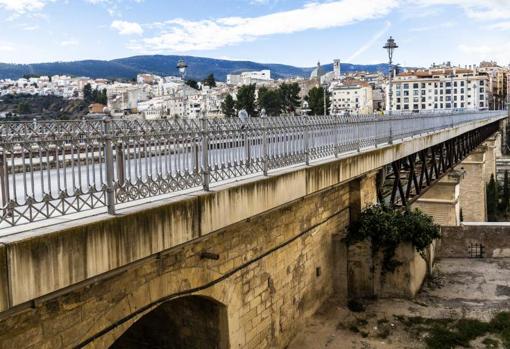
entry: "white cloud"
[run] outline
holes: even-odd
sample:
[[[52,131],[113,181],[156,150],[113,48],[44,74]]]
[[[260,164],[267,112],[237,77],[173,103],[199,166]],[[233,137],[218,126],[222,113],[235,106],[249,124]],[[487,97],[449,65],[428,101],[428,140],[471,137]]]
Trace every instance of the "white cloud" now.
[[[494,60],[500,62],[510,62],[510,44],[507,40],[495,41],[493,40],[489,43],[483,43],[471,42],[468,44],[462,44],[458,46],[459,50],[468,58],[473,62],[487,60]]]
[[[130,45],[133,49],[147,51],[174,51],[181,52],[199,50],[209,50],[253,40],[262,37],[278,34],[286,34],[315,29],[323,29],[344,26],[366,20],[381,18],[398,6],[400,0],[338,0],[321,3],[310,3],[304,7],[293,10],[278,12],[258,17],[230,17],[206,20],[194,21],[183,19],[174,19],[166,22],[162,30],[158,35],[135,42]]]
[[[384,34],[388,32],[388,31],[391,26],[391,22],[387,21],[385,24],[384,28],[376,33],[365,43],[349,57],[346,61],[347,62],[352,62],[359,56],[365,52],[372,47],[375,43],[379,42],[379,40]]]
[[[423,32],[440,29],[449,28],[455,27],[457,23],[452,21],[447,21],[449,22],[444,22],[434,25],[419,27],[411,28],[410,31],[413,32]]]
[[[508,21],[506,22],[500,22],[489,26],[490,29],[501,30],[510,30],[510,22]]]
[[[68,39],[70,40],[65,40],[60,43],[61,46],[65,47],[69,47],[78,46],[79,44],[78,40],[74,39]]]
[[[470,18],[477,20],[482,20],[486,21],[510,18],[510,1],[506,0],[408,0],[409,2],[423,6],[453,5],[461,7]]]
[[[45,6],[48,1],[46,0],[0,0],[0,8],[21,14],[28,12],[41,10]]]
[[[143,30],[139,23],[133,22],[124,21],[118,20],[114,20],[111,25],[111,28],[116,30],[118,31],[120,35],[139,35],[143,34]]]

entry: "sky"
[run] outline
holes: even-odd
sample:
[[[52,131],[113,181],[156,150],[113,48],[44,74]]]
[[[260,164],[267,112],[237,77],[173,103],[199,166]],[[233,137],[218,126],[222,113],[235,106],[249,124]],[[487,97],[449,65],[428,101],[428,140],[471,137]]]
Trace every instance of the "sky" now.
[[[32,63],[89,59],[112,59],[144,54],[165,54],[188,55],[235,60],[249,60],[264,63],[279,63],[305,67],[314,66],[316,62],[329,63],[336,58],[346,63],[371,64],[387,61],[387,53],[381,48],[390,35],[394,37],[399,47],[395,53],[395,62],[407,66],[422,66],[449,61],[463,65],[477,64],[482,60],[495,60],[501,65],[508,65],[510,61],[510,0],[179,0],[0,0],[0,63]]]

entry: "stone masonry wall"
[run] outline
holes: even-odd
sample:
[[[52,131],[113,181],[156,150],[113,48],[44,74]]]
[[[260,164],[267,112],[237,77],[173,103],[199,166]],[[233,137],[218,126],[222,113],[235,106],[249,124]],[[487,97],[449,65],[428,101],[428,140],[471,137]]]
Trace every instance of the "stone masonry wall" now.
[[[492,223],[489,224],[471,225],[463,225],[456,227],[442,227],[442,237],[440,247],[438,254],[438,258],[464,258],[471,257],[469,249],[471,245],[480,244],[484,246],[484,257],[493,258],[506,258],[510,257],[510,225],[506,224],[499,225]]]
[[[110,330],[88,344],[89,348],[107,348],[140,317],[156,308],[161,298],[212,283],[209,287],[191,293],[208,297],[226,306],[228,318],[228,336],[231,348],[257,348],[284,347],[300,327],[306,317],[312,314],[333,292],[333,277],[334,272],[332,236],[342,232],[349,220],[349,185],[331,188],[238,223],[136,263],[96,283],[70,290],[55,298],[37,300],[32,306],[21,309],[0,320],[0,348],[38,348],[69,348],[79,345],[104,329]],[[218,260],[200,259],[202,251],[220,254]],[[111,324],[131,315],[136,315],[110,329]]]

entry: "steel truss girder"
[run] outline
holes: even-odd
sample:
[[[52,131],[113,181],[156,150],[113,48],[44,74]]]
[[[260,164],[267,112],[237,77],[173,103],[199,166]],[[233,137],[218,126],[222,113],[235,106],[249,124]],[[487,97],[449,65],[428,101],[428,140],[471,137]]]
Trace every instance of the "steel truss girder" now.
[[[380,172],[378,188],[378,195],[379,201],[394,207],[405,207],[410,205],[461,162],[475,149],[499,129],[498,123],[493,123],[475,130],[469,131],[449,140],[420,151],[393,162]]]

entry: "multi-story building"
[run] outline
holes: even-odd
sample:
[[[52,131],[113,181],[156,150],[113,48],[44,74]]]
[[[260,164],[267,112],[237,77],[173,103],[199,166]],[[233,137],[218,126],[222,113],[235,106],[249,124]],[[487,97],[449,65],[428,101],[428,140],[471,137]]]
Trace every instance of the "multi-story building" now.
[[[357,80],[344,79],[343,84],[333,86],[330,91],[331,93],[331,112],[334,114],[340,113],[369,114],[374,113],[373,87],[366,82]]]
[[[503,67],[499,66],[496,62],[487,62],[485,61],[480,63],[480,71],[486,72],[489,76],[488,95],[489,109],[495,110],[504,109],[507,101],[508,89],[508,75],[509,71],[508,68]]]
[[[226,80],[227,84],[232,85],[247,85],[255,83],[258,84],[265,84],[272,81],[271,76],[271,70],[262,70],[260,71],[255,71],[245,72],[238,74],[228,74]]]
[[[488,86],[489,78],[486,72],[482,72],[475,68],[471,69],[457,68],[444,68],[442,69],[435,69],[411,71],[401,73],[393,79],[392,90],[392,110],[404,112],[414,112],[438,110],[467,109],[487,109],[489,105],[488,102]],[[386,103],[388,109],[390,103]]]

